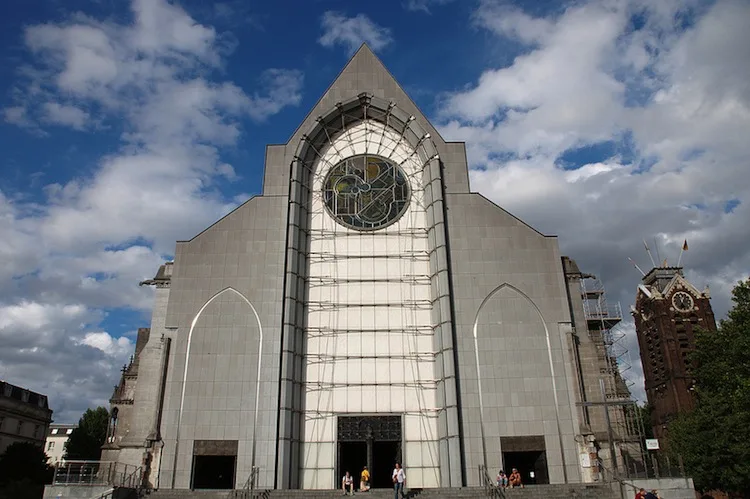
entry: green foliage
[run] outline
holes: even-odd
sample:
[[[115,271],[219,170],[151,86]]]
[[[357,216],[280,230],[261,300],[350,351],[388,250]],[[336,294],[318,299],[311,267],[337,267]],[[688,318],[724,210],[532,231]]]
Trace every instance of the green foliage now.
[[[107,434],[107,430],[109,422],[109,414],[106,408],[102,407],[98,407],[95,409],[87,409],[79,421],[78,427],[73,430],[65,446],[65,460],[99,460],[101,456],[101,448],[105,442]]]
[[[682,415],[670,425],[668,446],[671,453],[682,456],[687,471],[693,476],[696,486],[702,490],[717,489],[750,497],[750,280],[738,283],[733,292],[734,307],[728,314],[727,319],[721,321],[718,332],[699,331],[696,337],[696,350],[691,357],[693,376],[696,382],[697,408],[690,413]]]
[[[37,445],[26,442],[19,442],[10,445],[0,457],[0,498],[27,499],[38,499],[42,497],[44,484],[51,482],[53,472],[47,463],[48,458],[42,449]]]

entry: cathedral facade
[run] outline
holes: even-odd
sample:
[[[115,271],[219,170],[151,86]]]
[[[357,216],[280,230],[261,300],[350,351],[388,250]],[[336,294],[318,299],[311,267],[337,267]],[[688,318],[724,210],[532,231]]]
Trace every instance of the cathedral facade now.
[[[103,459],[144,465],[149,485],[159,488],[241,488],[256,467],[259,488],[335,489],[346,470],[356,476],[368,465],[374,486],[389,486],[393,463],[402,462],[411,488],[478,486],[480,465],[492,470],[520,468],[529,482],[555,483],[591,481],[593,439],[585,439],[581,418],[584,399],[572,311],[581,304],[572,300],[556,237],[545,236],[471,189],[464,143],[444,141],[371,51],[363,45],[286,144],[267,146],[263,191],[190,240],[177,242],[174,261],[164,264],[153,279],[141,283],[156,286],[151,328],[139,345],[136,376],[129,377],[114,405],[129,406],[112,425]]]

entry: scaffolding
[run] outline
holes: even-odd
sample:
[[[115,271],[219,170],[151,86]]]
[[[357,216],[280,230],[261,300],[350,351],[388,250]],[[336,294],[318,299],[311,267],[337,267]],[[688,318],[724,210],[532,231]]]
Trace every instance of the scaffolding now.
[[[625,343],[626,337],[625,331],[621,324],[622,318],[622,310],[619,302],[613,303],[608,302],[605,287],[601,281],[592,276],[588,276],[580,280],[581,295],[589,338],[596,346],[600,378],[603,382],[603,399],[601,403],[607,417],[608,432],[607,440],[614,439],[612,447],[621,460],[617,463],[610,458],[610,465],[617,464],[619,471],[627,476],[645,462],[645,451],[643,447],[644,428],[637,412],[636,401],[632,399],[630,388],[635,384],[629,377],[632,370],[632,362],[630,353]]]
[[[381,389],[402,393],[404,407],[389,401],[390,412],[418,418],[422,440],[438,442],[437,423],[439,412],[436,395],[440,381],[435,375],[436,350],[433,343],[437,326],[432,319],[434,274],[429,227],[426,222],[425,186],[422,177],[427,164],[437,156],[411,150],[404,138],[410,119],[399,134],[388,127],[390,109],[377,121],[366,119],[369,108],[364,108],[364,118],[343,114],[340,126],[330,130],[323,124],[327,140],[326,148],[315,149],[315,160],[309,164],[295,158],[308,172],[308,201],[304,207],[310,222],[300,229],[306,240],[306,272],[303,278],[306,287],[301,304],[304,308],[306,320],[302,360],[305,367],[303,422],[306,435],[318,435],[341,414],[341,397],[350,397],[354,387],[365,396],[377,398]],[[347,158],[362,155],[382,158],[394,165],[409,179],[410,206],[400,218],[376,232],[355,230],[334,220],[323,196],[327,173]],[[429,446],[433,470],[438,481],[438,457]],[[389,368],[385,376],[373,376],[374,372],[381,372],[384,361]],[[430,139],[426,133],[416,149]],[[376,411],[360,410],[361,413],[384,412],[378,406]],[[365,364],[370,366],[370,372],[365,373]],[[310,457],[306,450],[303,463]],[[360,364],[355,370],[351,363]]]

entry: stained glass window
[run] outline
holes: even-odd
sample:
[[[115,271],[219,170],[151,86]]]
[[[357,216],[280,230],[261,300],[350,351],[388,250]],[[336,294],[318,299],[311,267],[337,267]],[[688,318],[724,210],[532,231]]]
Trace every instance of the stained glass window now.
[[[377,156],[361,155],[348,158],[332,168],[324,181],[323,192],[324,203],[332,216],[339,222],[348,227],[359,230],[375,230],[393,223],[407,210],[410,194],[409,185],[405,175],[401,169],[389,161]]]

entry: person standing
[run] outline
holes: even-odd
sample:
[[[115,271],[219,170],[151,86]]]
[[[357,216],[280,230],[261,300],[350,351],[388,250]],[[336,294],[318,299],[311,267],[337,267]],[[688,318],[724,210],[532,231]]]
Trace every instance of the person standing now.
[[[394,499],[399,499],[399,495],[402,499],[405,496],[403,491],[406,477],[403,469],[398,462],[396,463],[392,474],[392,478],[394,485]]]
[[[635,498],[636,499],[645,499],[646,493],[646,492],[644,488],[640,488],[640,490],[636,493]]]

